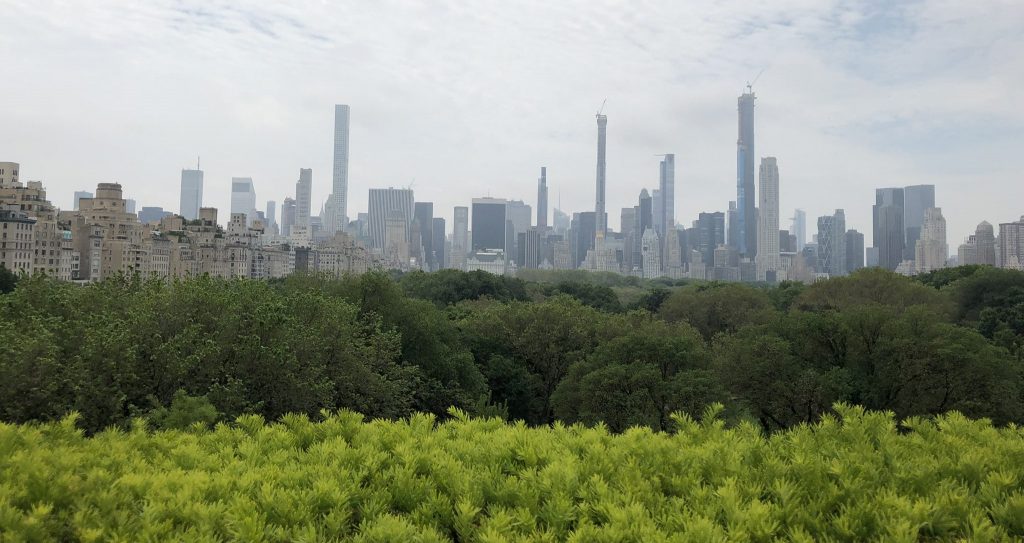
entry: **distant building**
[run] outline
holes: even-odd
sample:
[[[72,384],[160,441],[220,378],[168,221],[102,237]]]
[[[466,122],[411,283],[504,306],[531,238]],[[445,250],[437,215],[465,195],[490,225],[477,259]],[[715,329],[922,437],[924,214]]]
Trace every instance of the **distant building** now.
[[[312,178],[312,169],[300,168],[300,173],[299,178],[296,184],[295,213],[295,219],[293,225],[301,226],[311,230]]]
[[[759,192],[757,254],[755,258],[757,281],[769,280],[769,276],[774,277],[781,265],[779,241],[779,173],[776,157],[766,157],[761,160],[759,175],[760,183]]]
[[[414,216],[414,198],[412,189],[402,189],[388,188],[386,189],[370,189],[368,210],[369,232],[372,247],[384,254],[386,261],[389,254],[393,265],[407,266],[411,226]]]
[[[285,237],[291,236],[291,229],[296,223],[296,216],[297,210],[295,198],[286,197],[283,202],[281,210],[281,235]]]
[[[915,269],[917,273],[925,273],[945,267],[949,254],[946,233],[946,223],[940,208],[930,208],[925,210],[923,223],[919,233],[919,238],[915,245]]]
[[[189,169],[182,169],[180,185],[179,214],[187,220],[197,220],[199,211],[202,206],[203,194],[204,172],[198,169],[193,170]]]
[[[161,207],[153,207],[143,206],[138,215],[139,221],[143,224],[158,223],[165,217],[171,215],[171,212],[165,210]],[[198,215],[198,209],[197,211],[197,217]]]
[[[876,202],[873,208],[873,247],[877,248],[878,260],[878,266],[890,270],[895,270],[904,258],[905,237],[904,216],[904,188],[883,188],[876,190]]]
[[[796,209],[792,220],[791,233],[795,238],[797,252],[802,251],[806,241],[806,212],[800,209]]]
[[[231,207],[231,214],[245,214],[250,222],[255,219],[256,205],[256,196],[253,182],[251,178],[233,177],[232,182]]]
[[[607,116],[602,114],[598,113],[597,118],[598,133],[597,154],[596,191],[595,216],[597,222],[595,232],[605,233],[607,229],[607,218],[605,202],[606,190],[606,142]]]
[[[0,187],[13,187],[20,184],[19,177],[19,173],[20,167],[19,163],[9,162],[0,162]]]
[[[433,226],[433,202],[414,202],[414,219],[416,227],[419,233],[419,245],[414,252],[418,252],[422,251],[421,260],[422,269],[426,271],[434,271],[438,269],[435,264],[433,255],[434,251],[433,244],[434,239]]]
[[[503,199],[485,197],[487,198],[474,198],[472,202],[472,251],[500,251],[503,255],[506,251],[508,220],[507,210],[508,202]]]
[[[726,244],[725,219],[724,213],[720,212],[701,212],[696,223],[697,235],[697,239],[695,248],[701,253],[704,264],[713,264],[715,261],[715,252],[717,247]]]
[[[326,225],[326,230],[331,233],[339,231],[348,223],[347,216],[347,201],[349,154],[349,139],[350,109],[348,105],[339,104],[335,107],[333,170],[332,195],[334,196],[332,214],[335,224]]]
[[[22,273],[29,274],[33,273],[35,244],[34,234],[36,219],[28,216],[25,212],[0,208],[0,234],[2,238],[0,242],[0,266],[14,273]],[[0,163],[1,167],[7,163]]]
[[[546,167],[541,167],[540,177],[538,181],[537,212],[537,218],[536,225],[541,228],[548,227],[548,191],[546,175]]]
[[[93,193],[86,191],[74,191],[74,197],[73,210],[79,210],[79,203],[82,198],[93,198]]]
[[[935,208],[935,185],[914,185],[903,188],[904,198],[904,218],[905,240],[904,259],[915,259],[917,241],[920,239],[927,209]]]
[[[641,251],[643,262],[643,278],[656,278],[661,276],[660,245],[657,233],[651,228],[647,228],[644,233],[641,239]]]
[[[974,263],[978,264],[995,266],[996,262],[995,239],[993,226],[984,220],[977,226],[975,236],[977,245],[976,260]]]
[[[843,209],[837,209],[834,215],[818,217],[818,262],[817,271],[833,277],[847,274],[845,236],[846,232],[845,215]]]
[[[454,209],[452,247],[451,254],[451,267],[460,270],[465,270],[467,253],[469,252],[469,208],[464,206],[456,206]]]
[[[757,252],[757,227],[755,211],[755,163],[756,157],[754,139],[754,112],[756,96],[751,90],[738,97],[738,113],[739,121],[737,145],[737,216],[736,247],[741,257],[753,259]],[[730,230],[734,225],[730,224]]]
[[[1019,221],[1008,223],[1000,223],[999,228],[999,246],[998,259],[1001,267],[1011,269],[1024,270],[1024,216],[1022,216]]]
[[[850,273],[864,267],[864,235],[856,230],[852,229],[846,231],[845,236],[846,258],[846,272]]]

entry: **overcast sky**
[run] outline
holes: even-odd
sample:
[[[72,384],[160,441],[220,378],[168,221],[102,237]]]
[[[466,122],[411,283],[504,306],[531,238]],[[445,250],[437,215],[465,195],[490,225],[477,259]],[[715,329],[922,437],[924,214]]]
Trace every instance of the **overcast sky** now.
[[[202,157],[206,205],[229,209],[231,176],[252,176],[260,202],[292,195],[300,166],[314,168],[314,213],[330,192],[334,103],[352,106],[349,215],[367,209],[367,188],[413,185],[417,201],[434,201],[436,214],[451,222],[452,207],[486,195],[535,201],[539,167],[548,166],[551,206],[574,211],[593,210],[596,151],[595,111],[607,97],[609,226],[618,227],[620,207],[633,205],[641,188],[657,186],[659,153],[676,153],[676,219],[687,226],[700,211],[724,211],[735,196],[736,97],[763,68],[756,85],[756,154],[779,158],[782,229],[796,207],[807,210],[809,238],[817,217],[844,207],[848,226],[869,234],[875,187],[932,183],[947,221],[952,252],[979,221],[1008,222],[1024,215],[1024,179],[1019,158],[1024,146],[1024,1],[939,0],[926,2],[774,0],[770,2],[435,1],[311,2],[279,7],[218,1],[86,1],[0,0],[0,161],[21,162],[23,179],[43,180],[54,203],[69,209],[73,190],[93,190],[97,182],[119,182],[138,203],[177,211],[180,171]]]

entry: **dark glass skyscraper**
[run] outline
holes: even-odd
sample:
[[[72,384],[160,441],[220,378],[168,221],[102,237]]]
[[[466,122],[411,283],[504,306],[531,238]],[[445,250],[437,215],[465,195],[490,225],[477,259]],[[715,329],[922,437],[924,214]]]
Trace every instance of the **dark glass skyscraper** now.
[[[920,239],[926,210],[935,207],[935,185],[915,185],[904,187],[904,218],[905,240],[904,259],[912,261],[915,257],[916,242]]]
[[[472,251],[479,251],[498,250],[506,252],[507,201],[503,199],[489,198],[475,198],[472,203]]]
[[[883,188],[876,190],[876,203],[873,207],[873,247],[877,249],[879,267],[894,271],[904,258],[905,239],[904,224],[904,188]]]
[[[756,243],[755,180],[754,112],[755,94],[749,90],[738,98],[737,180],[737,201],[738,213],[737,247],[741,256],[753,258],[757,253]]]

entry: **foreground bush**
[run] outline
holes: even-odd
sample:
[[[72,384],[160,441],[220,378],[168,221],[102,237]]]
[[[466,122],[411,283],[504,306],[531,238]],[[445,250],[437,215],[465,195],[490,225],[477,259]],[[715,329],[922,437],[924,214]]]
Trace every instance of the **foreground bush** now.
[[[494,419],[470,419],[454,410],[452,420],[439,424],[431,414],[396,422],[362,422],[362,416],[344,411],[318,423],[293,414],[272,425],[253,415],[209,430],[149,432],[140,423],[128,432],[109,430],[88,438],[75,428],[74,418],[38,426],[0,425],[0,540],[7,541],[427,541],[656,541],[787,540],[908,541],[961,538],[982,541],[1024,537],[1024,432],[950,414],[931,421],[912,419],[898,427],[891,416],[838,405],[838,417],[765,436],[752,424],[727,429],[720,421],[699,423],[677,415],[673,434],[634,428],[620,435],[578,425],[531,428]]]

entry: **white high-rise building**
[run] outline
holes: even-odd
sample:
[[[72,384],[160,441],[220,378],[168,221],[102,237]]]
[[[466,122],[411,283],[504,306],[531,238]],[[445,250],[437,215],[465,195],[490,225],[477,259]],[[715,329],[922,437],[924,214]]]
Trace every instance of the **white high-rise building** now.
[[[197,220],[199,215],[199,210],[202,206],[203,192],[203,183],[204,171],[197,169],[193,170],[189,169],[182,169],[181,173],[179,214],[187,220]]]
[[[596,178],[596,200],[595,205],[596,233],[605,233],[607,230],[606,197],[606,139],[607,116],[600,113],[596,114],[598,129],[597,165]]]
[[[791,232],[796,238],[796,251],[801,253],[806,243],[806,212],[801,209],[795,209],[793,219],[792,217]]]
[[[326,230],[335,232],[343,230],[348,223],[347,208],[348,177],[349,161],[349,140],[350,110],[348,105],[335,105],[335,112],[333,170],[333,178],[332,189],[334,209],[332,215],[335,224],[324,226]]]
[[[674,154],[665,154],[660,164],[659,180],[660,202],[659,207],[655,211],[659,216],[656,220],[659,235],[664,238],[670,229],[675,229],[674,198],[674,185],[675,181],[674,174]]]
[[[766,157],[761,160],[759,172],[759,194],[757,251],[755,259],[758,280],[762,281],[772,278],[781,267],[779,240],[779,174],[776,157]]]
[[[402,189],[388,188],[386,189],[370,189],[368,210],[369,234],[373,248],[387,250],[391,245],[408,244],[410,236],[410,231],[414,215],[414,198],[413,191],[409,189]]]
[[[452,268],[465,271],[466,266],[467,254],[469,250],[469,208],[464,206],[456,206],[454,209],[454,216],[452,244],[450,261]]]
[[[296,184],[295,215],[294,225],[310,228],[311,206],[312,178],[312,170],[307,168],[300,168],[300,174],[299,179]]]
[[[915,270],[919,273],[925,273],[945,267],[948,256],[948,248],[946,234],[946,221],[942,215],[941,208],[927,208],[924,212],[923,223],[920,229],[920,236],[915,245]]]
[[[256,219],[256,196],[253,182],[251,178],[232,177],[231,214],[241,213],[246,215],[249,224]]]

